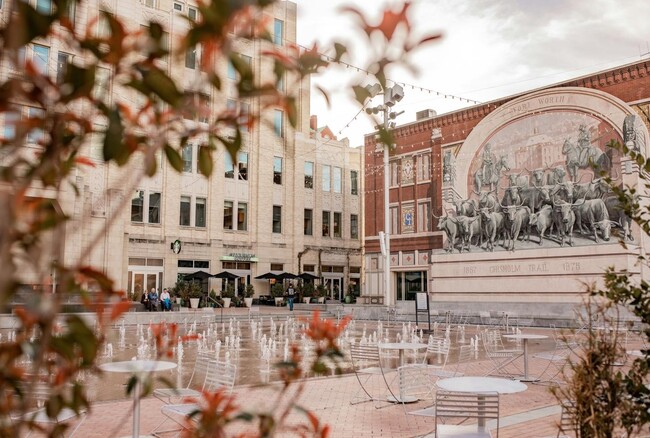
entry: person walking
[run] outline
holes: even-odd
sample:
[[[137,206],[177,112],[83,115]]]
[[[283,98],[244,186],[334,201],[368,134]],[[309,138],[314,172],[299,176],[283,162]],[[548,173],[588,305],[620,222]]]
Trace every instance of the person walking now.
[[[294,285],[290,283],[287,290],[288,298],[288,302],[290,311],[293,311],[293,306],[295,295],[295,291],[293,286]]]

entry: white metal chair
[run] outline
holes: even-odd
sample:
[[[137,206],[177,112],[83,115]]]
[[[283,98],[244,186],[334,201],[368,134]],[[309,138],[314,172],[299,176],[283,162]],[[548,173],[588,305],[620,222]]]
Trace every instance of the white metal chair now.
[[[511,364],[518,358],[523,355],[523,350],[519,349],[506,349],[503,345],[499,330],[490,330],[488,329],[481,332],[481,340],[487,356],[493,363],[493,368],[484,375],[490,375],[494,373],[505,374],[512,377],[514,374],[505,372],[507,367]]]
[[[166,404],[173,404],[183,398],[190,397],[199,397],[202,390],[206,388],[206,383],[209,372],[209,367],[215,363],[214,359],[211,361],[209,356],[205,354],[197,354],[193,370],[186,387],[182,388],[161,388],[153,390],[153,396]]]
[[[229,394],[232,392],[236,377],[236,366],[228,362],[214,360],[210,360],[204,391],[215,391],[222,388]],[[187,421],[191,416],[192,420],[199,420],[193,414],[201,409],[201,396],[197,398],[186,403],[164,405],[161,409],[161,413],[167,418],[152,433],[159,434],[164,432],[157,429],[166,421],[170,420],[177,424],[179,428],[173,430],[180,432],[187,429]]]
[[[433,337],[429,339],[423,363],[432,368],[444,369],[448,359],[450,348],[450,339],[439,337]]]
[[[366,402],[377,401],[386,402],[386,395],[390,394],[396,401],[398,398],[392,391],[385,375],[396,372],[392,369],[383,367],[377,345],[365,345],[353,344],[349,346],[353,370],[361,388],[356,393],[352,398],[349,404],[353,405]],[[372,386],[378,386],[383,389],[376,395],[377,391],[373,391]],[[379,381],[372,385],[375,380]]]
[[[438,391],[435,400],[436,404],[435,411],[435,434],[436,438],[458,437],[485,438],[493,437],[485,425],[487,419],[496,419],[496,437],[498,437],[499,427],[499,393],[482,393]],[[454,418],[477,419],[477,424],[462,424],[458,425],[440,424],[439,419]]]
[[[575,436],[575,438],[580,438],[580,429],[575,418],[575,402],[568,400],[566,400],[561,403],[562,409],[560,422],[558,430],[557,438],[570,438],[570,436],[565,433],[573,433]]]

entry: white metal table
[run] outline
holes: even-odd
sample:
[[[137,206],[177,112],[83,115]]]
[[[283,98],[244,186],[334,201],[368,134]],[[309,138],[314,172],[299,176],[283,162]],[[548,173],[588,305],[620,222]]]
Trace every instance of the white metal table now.
[[[478,393],[479,403],[482,398],[479,394],[484,393],[488,393],[511,394],[525,391],[529,387],[519,381],[504,378],[472,376],[463,376],[441,379],[436,382],[437,387],[444,390],[457,392]],[[485,418],[479,418],[478,421],[479,428],[485,429]]]
[[[400,367],[404,365],[404,352],[407,350],[419,350],[427,348],[427,344],[408,342],[400,342],[396,343],[378,343],[378,349],[397,350],[399,355],[399,365]],[[403,395],[401,385],[400,386],[400,393],[397,397],[389,396],[388,401],[396,403],[412,403],[419,400],[416,396]]]
[[[176,367],[176,363],[166,361],[146,360],[131,360],[133,361],[111,362],[99,365],[100,369],[107,372],[122,373],[127,373],[136,375],[136,383],[133,392],[134,401],[133,408],[133,421],[132,436],[135,438],[140,436],[139,432],[141,384],[141,377],[146,374],[158,371],[170,370]]]
[[[503,335],[504,338],[518,340],[523,340],[523,346],[524,368],[524,375],[519,378],[518,380],[529,382],[539,381],[539,378],[534,377],[530,377],[528,371],[528,340],[537,340],[546,339],[549,337],[545,335],[533,334],[528,334],[520,333],[518,334],[511,334]]]

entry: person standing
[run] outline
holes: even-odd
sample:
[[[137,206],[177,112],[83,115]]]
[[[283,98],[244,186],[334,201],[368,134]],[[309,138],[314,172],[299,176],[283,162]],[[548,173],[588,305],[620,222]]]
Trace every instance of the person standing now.
[[[293,311],[293,306],[295,295],[295,291],[293,286],[294,285],[290,283],[287,290],[288,298],[288,302],[290,311]]]

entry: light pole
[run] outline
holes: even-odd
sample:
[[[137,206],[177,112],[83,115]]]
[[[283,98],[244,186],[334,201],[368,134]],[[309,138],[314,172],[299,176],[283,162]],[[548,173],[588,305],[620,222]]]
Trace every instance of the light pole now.
[[[379,232],[380,244],[384,258],[384,301],[387,305],[391,305],[395,304],[395,300],[391,293],[390,268],[390,218],[389,195],[390,180],[389,157],[389,149],[391,145],[384,142],[383,155],[384,181],[384,233]],[[391,121],[404,112],[402,111],[398,113],[391,111],[393,107],[397,102],[401,101],[404,95],[402,87],[398,84],[384,89],[378,84],[373,84],[365,87],[371,99],[378,94],[383,94],[383,105],[365,108],[368,114],[377,114],[381,111],[383,118],[383,127],[386,132],[395,127],[395,122]]]

